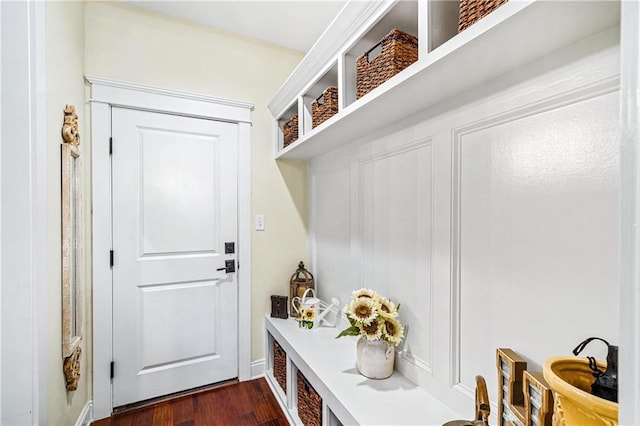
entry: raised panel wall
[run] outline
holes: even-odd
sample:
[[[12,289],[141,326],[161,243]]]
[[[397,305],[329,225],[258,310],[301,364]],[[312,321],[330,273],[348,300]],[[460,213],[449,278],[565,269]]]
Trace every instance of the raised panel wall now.
[[[310,179],[311,190],[313,200],[312,204],[316,206],[311,215],[314,231],[313,239],[317,254],[316,262],[325,266],[322,270],[318,270],[315,277],[318,281],[334,283],[343,282],[355,282],[358,276],[357,271],[352,262],[352,228],[351,221],[352,209],[351,174],[349,166],[319,172]],[[339,297],[342,303],[346,303],[346,293],[330,293],[330,295]],[[324,294],[329,295],[325,290]]]
[[[317,275],[320,297],[336,296],[346,303],[352,290],[369,286],[402,303],[401,318],[410,328],[399,366],[403,374],[462,412],[472,410],[474,375],[481,374],[486,377],[492,402],[497,402],[495,347],[509,347],[524,355],[536,369],[549,357],[569,353],[583,338],[597,334],[616,344],[618,340],[618,192],[619,179],[618,52],[614,35],[607,34],[546,58],[447,102],[310,161],[312,269]],[[590,354],[602,359],[607,353],[594,346]]]
[[[359,202],[361,286],[375,289],[396,303],[401,303],[401,316],[405,324],[409,324],[405,349],[410,352],[415,363],[426,371],[430,370],[431,351],[432,299],[431,295],[432,231],[432,147],[429,138],[362,159],[359,165]]]
[[[617,336],[618,316],[616,307],[618,299],[618,188],[619,184],[618,127],[618,92],[603,94],[595,93],[593,98],[551,108],[543,112],[525,107],[521,112],[529,115],[504,122],[501,117],[479,122],[454,136],[454,203],[457,207],[454,234],[458,236],[453,264],[458,273],[453,282],[459,296],[455,301],[460,340],[453,344],[460,365],[453,365],[460,384],[471,392],[479,371],[486,376],[489,389],[498,389],[492,368],[495,347],[512,347],[512,342],[527,341],[526,356],[539,362],[554,354],[566,354],[588,335]]]

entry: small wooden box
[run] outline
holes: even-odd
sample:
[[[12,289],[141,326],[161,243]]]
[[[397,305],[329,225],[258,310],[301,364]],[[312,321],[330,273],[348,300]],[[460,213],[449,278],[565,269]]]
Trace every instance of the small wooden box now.
[[[271,317],[275,318],[279,318],[286,319],[288,318],[287,307],[288,309],[288,298],[289,297],[285,296],[271,295]]]

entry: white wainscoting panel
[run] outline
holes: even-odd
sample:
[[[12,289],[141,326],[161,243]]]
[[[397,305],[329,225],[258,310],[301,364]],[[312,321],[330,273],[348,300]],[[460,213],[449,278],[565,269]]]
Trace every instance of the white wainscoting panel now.
[[[528,116],[505,122],[495,118],[488,122],[479,122],[462,133],[454,132],[455,155],[454,198],[459,217],[454,232],[458,237],[455,264],[458,274],[454,284],[458,291],[459,346],[453,348],[459,352],[459,384],[469,390],[473,389],[477,373],[486,376],[489,389],[497,389],[494,364],[496,347],[511,347],[527,356],[538,368],[552,354],[568,354],[583,339],[594,334],[617,342],[618,314],[616,307],[618,299],[618,198],[619,170],[618,93],[609,93],[587,100],[541,112],[534,110]]]
[[[419,141],[364,158],[360,162],[360,187],[359,214],[361,250],[361,286],[374,289],[397,303],[401,303],[400,320],[409,327],[404,348],[409,352],[416,365],[430,372],[431,349],[432,301],[431,292],[432,236],[432,184],[432,144],[430,138]]]
[[[323,267],[314,270],[316,282],[325,284],[317,287],[322,300],[330,301],[331,297],[337,297],[343,305],[347,302],[353,287],[344,285],[344,283],[354,283],[357,278],[357,265],[353,258],[351,241],[353,230],[352,223],[352,201],[351,168],[347,164],[340,167],[321,171],[310,178],[312,204],[317,207],[311,214],[311,221],[314,225],[314,263]]]

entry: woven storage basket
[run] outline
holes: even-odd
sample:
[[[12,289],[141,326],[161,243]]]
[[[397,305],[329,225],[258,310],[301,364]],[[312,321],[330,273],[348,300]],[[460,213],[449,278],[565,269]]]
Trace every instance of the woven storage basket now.
[[[338,89],[334,86],[328,86],[321,96],[313,101],[311,106],[312,108],[312,128],[314,128],[322,123],[334,115],[338,112]]]
[[[322,399],[312,386],[309,383],[299,370],[297,373],[297,393],[298,415],[305,426],[320,426],[322,423]]]
[[[356,60],[356,99],[360,98],[413,63],[417,61],[418,57],[418,39],[414,36],[394,28],[379,42]],[[369,62],[369,55],[377,46],[381,46],[381,53],[374,59]]]
[[[286,147],[298,139],[298,114],[292,116],[288,123],[283,124],[283,147]]]
[[[276,340],[273,340],[273,372],[274,376],[282,389],[286,393],[286,381],[287,377],[286,366],[286,353],[281,347]]]
[[[462,31],[473,24],[480,19],[487,15],[500,6],[509,0],[460,0],[460,8],[458,32]]]

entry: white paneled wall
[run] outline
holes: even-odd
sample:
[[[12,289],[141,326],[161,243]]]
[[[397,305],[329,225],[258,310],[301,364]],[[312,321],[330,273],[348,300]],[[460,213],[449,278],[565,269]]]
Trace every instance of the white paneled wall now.
[[[540,61],[431,110],[313,160],[310,164],[310,215],[313,266],[321,298],[338,297],[344,304],[353,290],[363,286],[375,289],[402,304],[401,318],[409,329],[398,368],[411,379],[463,410],[472,411],[471,398],[477,373],[486,377],[493,403],[497,396],[495,348],[508,346],[524,356],[535,370],[550,356],[567,354],[583,339],[594,334],[618,343],[619,92],[617,35],[611,31]],[[593,348],[592,354],[603,359],[604,348]]]
[[[352,250],[351,237],[356,233],[352,231],[352,213],[355,202],[352,198],[350,179],[351,175],[349,167],[341,167],[334,169],[315,174],[312,184],[315,188],[313,192],[319,199],[330,200],[334,202],[317,204],[313,212],[315,227],[314,234],[317,245],[324,248],[317,253],[317,263],[324,265],[323,270],[324,279],[328,282],[354,283],[357,278],[357,265],[350,265],[351,259],[356,259],[355,254]],[[341,211],[335,211],[337,207]]]
[[[539,362],[552,355],[550,348],[567,353],[588,334],[617,339],[618,193],[618,93],[609,93],[500,124],[493,121],[477,123],[477,127],[455,134],[454,200],[456,221],[454,228],[456,255],[452,260],[458,275],[453,284],[458,290],[457,308],[460,334],[458,349],[461,354],[475,353],[473,357],[460,357],[459,383],[472,389],[476,373],[495,360],[495,347],[512,347],[524,335],[529,343],[538,342],[527,348],[524,355]],[[609,307],[606,311],[599,310],[598,306]]]
[[[408,347],[413,355],[416,365],[429,372],[431,361],[431,327],[432,299],[431,295],[432,233],[432,223],[433,147],[430,139],[423,140],[386,150],[359,160],[359,202],[360,212],[359,245],[361,250],[360,261],[360,286],[373,288],[396,301],[400,301],[403,322],[410,325],[411,338]]]

